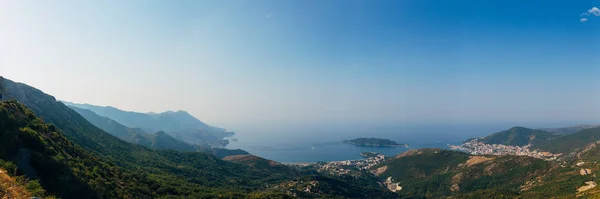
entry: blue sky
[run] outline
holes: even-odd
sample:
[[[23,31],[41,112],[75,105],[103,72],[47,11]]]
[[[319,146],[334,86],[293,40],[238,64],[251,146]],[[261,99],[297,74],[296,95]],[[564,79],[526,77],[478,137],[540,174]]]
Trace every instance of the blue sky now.
[[[475,0],[445,1],[418,0],[370,1],[316,0],[292,1],[277,0],[267,1],[133,1],[1,1],[0,9],[0,75],[40,88],[62,100],[112,106],[124,109],[145,112],[184,109],[208,123],[224,126],[246,124],[379,123],[383,124],[444,123],[545,122],[600,123],[600,55],[600,18],[594,7],[600,7],[600,1],[497,1]]]

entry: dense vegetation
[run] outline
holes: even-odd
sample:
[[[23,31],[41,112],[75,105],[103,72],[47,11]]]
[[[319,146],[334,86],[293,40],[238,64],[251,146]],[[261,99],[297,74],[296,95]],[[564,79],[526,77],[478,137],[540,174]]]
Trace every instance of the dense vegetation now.
[[[385,147],[392,147],[405,146],[404,144],[400,144],[388,139],[372,138],[358,138],[356,139],[349,140],[345,140],[342,142],[360,146],[366,146]]]
[[[23,173],[31,179],[38,179],[47,190],[60,196],[66,198],[150,198],[152,192],[147,189],[153,185],[142,176],[127,173],[117,167],[113,163],[105,161],[98,157],[91,154],[67,140],[54,126],[45,124],[42,120],[36,117],[31,111],[15,101],[0,102],[0,159],[14,163],[18,167],[18,171]]]
[[[513,128],[503,131],[495,133],[479,139],[479,141],[488,144],[499,144],[515,146],[524,146],[529,144],[534,145],[552,139],[558,136],[550,132],[522,127],[513,127]]]

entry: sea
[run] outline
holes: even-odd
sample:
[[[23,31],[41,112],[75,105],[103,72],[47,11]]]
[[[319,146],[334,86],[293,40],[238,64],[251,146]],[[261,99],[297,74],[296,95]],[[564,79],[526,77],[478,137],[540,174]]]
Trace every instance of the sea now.
[[[268,127],[238,127],[232,130],[237,134],[230,138],[230,143],[226,148],[233,149],[242,149],[254,155],[284,163],[307,163],[362,159],[360,152],[377,152],[390,157],[411,149],[428,148],[438,148],[447,149],[449,145],[458,145],[468,138],[481,137],[510,128],[513,126],[501,124],[491,125],[486,125],[416,125],[392,126],[328,125],[311,126],[295,125]],[[342,141],[362,137],[369,138],[371,137],[389,139],[401,144],[408,144],[409,148],[399,147],[371,147],[357,146],[345,143]]]

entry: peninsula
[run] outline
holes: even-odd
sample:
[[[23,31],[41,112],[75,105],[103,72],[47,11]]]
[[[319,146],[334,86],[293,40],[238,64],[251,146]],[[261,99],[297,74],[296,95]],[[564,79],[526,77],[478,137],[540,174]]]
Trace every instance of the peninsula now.
[[[358,146],[362,146],[381,147],[409,147],[405,144],[401,144],[394,141],[388,139],[374,138],[359,138],[350,140],[345,140],[342,142]]]

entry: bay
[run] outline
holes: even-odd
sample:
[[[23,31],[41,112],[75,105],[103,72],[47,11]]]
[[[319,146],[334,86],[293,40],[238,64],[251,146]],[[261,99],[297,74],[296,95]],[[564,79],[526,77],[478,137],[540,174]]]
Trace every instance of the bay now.
[[[287,126],[265,127],[247,127],[234,130],[236,135],[230,138],[230,143],[226,148],[235,149],[242,149],[258,156],[284,163],[304,163],[324,161],[324,162],[333,161],[361,159],[360,152],[374,152],[381,153],[387,156],[393,156],[411,149],[426,148],[440,148],[447,149],[448,145],[454,145],[459,144],[466,139],[474,137],[480,137],[511,127],[504,125],[431,125],[409,126],[393,126],[327,125],[314,126],[288,125]],[[371,137],[389,139],[404,144],[408,144],[410,148],[398,147],[365,147],[342,143],[342,141],[361,137]]]

